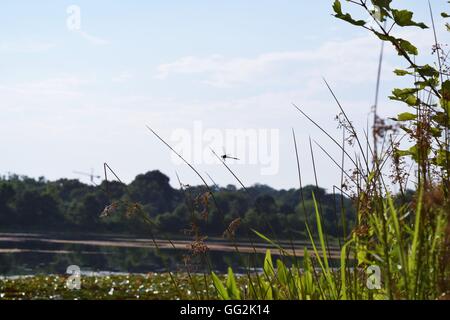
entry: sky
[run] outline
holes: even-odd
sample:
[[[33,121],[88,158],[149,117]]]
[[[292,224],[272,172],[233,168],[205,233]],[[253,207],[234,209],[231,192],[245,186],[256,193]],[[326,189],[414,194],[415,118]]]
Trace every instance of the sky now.
[[[367,32],[332,17],[332,1],[280,0],[274,1],[137,1],[100,0],[94,1],[17,1],[2,1],[0,12],[0,115],[0,174],[14,173],[53,180],[64,177],[89,182],[89,177],[77,175],[74,171],[102,173],[104,161],[108,163],[123,181],[129,182],[138,174],[158,169],[170,177],[172,185],[177,186],[176,172],[185,184],[201,184],[200,179],[148,130],[149,126],[186,158],[203,174],[207,172],[218,185],[237,184],[233,177],[213,155],[211,149],[220,156],[225,153],[240,160],[226,159],[227,163],[245,185],[261,183],[277,188],[298,187],[296,163],[291,130],[296,132],[304,183],[314,183],[309,144],[309,137],[313,143],[319,185],[329,188],[339,183],[340,171],[314,143],[319,144],[333,156],[339,158],[339,149],[293,107],[294,102],[337,138],[342,135],[334,118],[339,111],[323,80],[327,80],[356,127],[361,131],[365,127],[373,102],[380,42]],[[387,98],[391,89],[400,83],[391,70],[406,65],[391,48],[386,48],[382,74],[379,111],[382,116],[393,116],[405,109]],[[409,29],[396,31],[417,43],[422,59],[430,61],[432,30]],[[415,19],[430,24],[427,1],[396,0],[393,6],[415,9]],[[446,0],[431,0],[436,16],[446,8]],[[440,40],[448,43],[448,34],[438,32]],[[443,22],[437,16],[437,28],[443,30]],[[362,12],[358,17],[369,20]]]

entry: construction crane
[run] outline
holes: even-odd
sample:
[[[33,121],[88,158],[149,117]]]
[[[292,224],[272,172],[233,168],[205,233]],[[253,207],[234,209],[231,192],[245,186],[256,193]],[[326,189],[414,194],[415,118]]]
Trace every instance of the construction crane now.
[[[102,177],[94,174],[94,170],[92,168],[90,173],[75,171],[72,172],[78,175],[88,176],[90,178],[90,182],[95,185],[97,185],[94,180],[96,179],[100,179]]]

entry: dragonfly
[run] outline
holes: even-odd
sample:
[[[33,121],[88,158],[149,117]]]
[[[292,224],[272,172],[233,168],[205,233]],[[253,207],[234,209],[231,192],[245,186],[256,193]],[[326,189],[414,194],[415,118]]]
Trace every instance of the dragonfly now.
[[[223,155],[221,157],[223,161],[226,161],[226,159],[239,160],[238,158],[231,156],[227,154],[224,148],[223,149]]]

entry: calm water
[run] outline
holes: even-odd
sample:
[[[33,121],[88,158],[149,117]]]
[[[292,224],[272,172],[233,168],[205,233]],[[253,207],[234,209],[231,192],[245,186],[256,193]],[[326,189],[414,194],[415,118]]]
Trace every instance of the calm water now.
[[[0,276],[47,274],[65,274],[68,265],[78,265],[83,272],[112,272],[137,273],[175,271],[186,271],[185,256],[191,257],[189,267],[191,272],[201,272],[209,269],[206,261],[200,257],[192,257],[187,249],[189,242],[180,241],[176,242],[177,249],[173,249],[169,244],[162,241],[160,250],[155,249],[150,239],[135,239],[115,237],[85,236],[69,236],[38,234],[22,234],[0,233]],[[244,265],[257,268],[262,266],[264,255],[252,253],[240,254],[235,252],[233,246],[226,246],[221,250],[222,243],[217,240],[215,250],[209,252],[209,263],[215,271],[225,271],[228,266],[232,266],[237,272],[245,270],[240,268]],[[261,253],[266,249],[261,247]]]

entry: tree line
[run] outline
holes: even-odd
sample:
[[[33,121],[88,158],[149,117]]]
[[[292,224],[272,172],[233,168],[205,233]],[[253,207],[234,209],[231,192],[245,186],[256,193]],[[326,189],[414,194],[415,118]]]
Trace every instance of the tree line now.
[[[12,175],[0,178],[0,231],[45,231],[142,234],[149,232],[163,233],[183,237],[198,229],[210,236],[220,236],[233,225],[233,234],[246,236],[251,228],[273,236],[282,237],[303,238],[307,236],[305,226],[307,221],[314,228],[316,221],[315,204],[321,216],[324,231],[333,236],[342,235],[342,221],[346,221],[348,231],[353,225],[355,216],[351,200],[339,194],[327,193],[325,189],[309,185],[300,189],[276,190],[266,185],[257,184],[246,189],[239,189],[232,185],[224,187],[213,186],[210,190],[203,186],[182,186],[178,189],[172,187],[167,176],[159,171],[151,171],[139,175],[129,184],[113,181],[103,181],[99,186],[89,185],[73,179],[61,179],[54,181],[49,181],[44,178],[35,179],[23,176]]]

